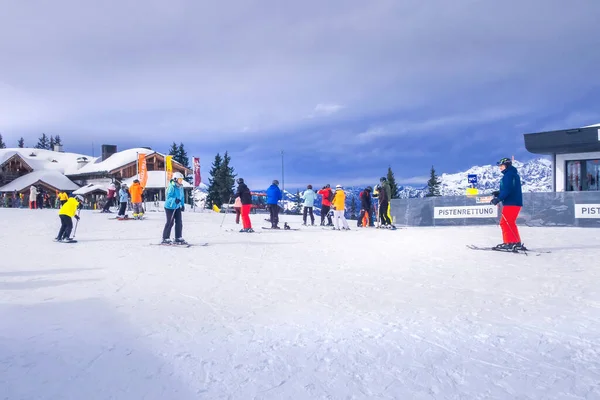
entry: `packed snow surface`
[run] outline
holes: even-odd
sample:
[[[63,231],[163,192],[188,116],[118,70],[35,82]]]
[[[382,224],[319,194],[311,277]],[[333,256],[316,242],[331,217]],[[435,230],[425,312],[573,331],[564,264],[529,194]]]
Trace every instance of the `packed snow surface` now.
[[[149,212],[145,221],[117,221],[104,214],[84,210],[76,231],[77,244],[54,243],[60,220],[56,210],[0,210],[0,398],[9,399],[399,399],[600,399],[600,230],[576,228],[522,228],[522,235],[528,247],[553,253],[526,255],[468,250],[465,244],[492,245],[500,240],[497,226],[413,228],[391,231],[354,228],[349,233],[310,227],[295,231],[263,231],[264,215],[252,215],[255,234],[238,234],[233,214],[184,212],[184,238],[193,243],[209,242],[208,247],[172,248],[149,245],[160,241],[164,212]],[[294,227],[301,225],[298,217],[281,216]]]

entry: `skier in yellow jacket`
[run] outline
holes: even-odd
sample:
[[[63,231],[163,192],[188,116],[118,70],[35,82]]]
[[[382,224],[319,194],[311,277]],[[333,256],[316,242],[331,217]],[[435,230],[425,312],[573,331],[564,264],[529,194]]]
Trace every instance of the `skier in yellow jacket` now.
[[[346,195],[341,185],[337,185],[334,197],[332,201],[332,206],[334,210],[335,227],[333,227],[333,230],[340,230],[339,223],[340,218],[342,222],[342,230],[350,230],[347,221],[345,217],[345,205]]]
[[[77,221],[81,218],[77,215],[77,210],[80,209],[84,200],[82,196],[78,195],[68,199],[62,206],[59,211],[59,215],[61,222],[61,227],[55,241],[59,241],[70,242],[74,241],[70,237],[73,226],[72,220],[73,216]]]

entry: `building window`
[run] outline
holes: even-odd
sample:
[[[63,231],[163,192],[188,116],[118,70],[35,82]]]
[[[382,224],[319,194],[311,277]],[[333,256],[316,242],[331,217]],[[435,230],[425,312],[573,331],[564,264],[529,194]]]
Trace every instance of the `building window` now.
[[[596,191],[600,190],[600,186],[599,182],[600,178],[600,160],[575,160],[571,161],[567,161],[566,166],[567,175],[566,178],[567,183],[566,188],[567,191]]]

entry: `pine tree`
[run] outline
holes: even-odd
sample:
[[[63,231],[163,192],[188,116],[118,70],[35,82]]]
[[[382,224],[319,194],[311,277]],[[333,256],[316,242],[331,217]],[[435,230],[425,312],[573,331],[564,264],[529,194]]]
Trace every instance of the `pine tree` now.
[[[55,140],[53,136],[51,134],[50,138],[48,150],[52,150],[53,152],[55,144]]]
[[[398,192],[399,190],[398,186],[395,180],[394,174],[391,168],[392,167],[388,167],[387,178],[387,180],[391,190],[391,199],[395,199],[399,198]]]
[[[35,147],[35,148],[40,149],[48,149],[49,145],[49,141],[48,138],[44,132],[41,137],[40,137],[36,146]]]
[[[54,144],[58,146],[63,146],[60,136],[61,135],[56,135],[54,138]]]
[[[297,214],[301,214],[302,212],[303,204],[300,192],[297,188],[297,191],[295,195],[294,196],[294,205],[293,212]]]
[[[221,203],[229,203],[233,199],[234,193],[235,177],[237,176],[234,172],[234,168],[230,166],[231,159],[227,151],[225,151],[222,164],[218,174],[220,183],[219,187],[219,191]]]
[[[178,147],[177,161],[181,164],[187,168],[190,168],[190,163],[188,155],[184,147],[184,143],[180,143]]]
[[[5,142],[4,144],[2,136],[0,133],[0,149],[5,149],[6,147]]]
[[[173,160],[178,161],[179,155],[179,149],[175,142],[173,142],[169,150],[168,156],[169,155],[173,156]]]
[[[219,153],[215,157],[209,172],[210,176],[209,180],[207,200],[206,203],[208,208],[212,208],[214,204],[218,207],[222,207],[222,203],[220,199],[219,178],[219,173],[221,169],[223,161]]]
[[[427,183],[428,189],[426,196],[427,197],[441,196],[440,191],[440,187],[441,183],[439,180],[438,176],[437,176],[433,165],[432,165],[430,173],[430,178]]]
[[[21,137],[18,142],[18,147],[20,148],[24,148],[25,144],[24,146],[24,141],[23,137]]]

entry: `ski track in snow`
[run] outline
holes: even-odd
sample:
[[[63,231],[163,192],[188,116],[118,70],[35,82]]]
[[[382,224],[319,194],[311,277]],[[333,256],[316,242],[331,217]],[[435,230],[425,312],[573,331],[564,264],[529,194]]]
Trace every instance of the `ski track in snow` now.
[[[159,241],[165,213],[149,212],[145,221],[108,221],[108,215],[84,211],[77,230],[78,244],[59,244],[52,241],[60,225],[56,210],[0,210],[0,399],[552,399],[600,399],[600,295],[599,282],[600,230],[571,228],[520,228],[527,247],[553,251],[538,257],[468,250],[465,244],[495,245],[501,238],[498,226],[415,228],[393,231],[351,228],[352,232],[334,232],[311,227],[291,232],[240,233],[229,214],[221,229],[222,214],[184,212],[184,237],[191,243],[209,242],[209,246],[181,249],[149,245]],[[299,228],[300,217],[282,216],[281,220]],[[265,223],[262,215],[251,215],[256,229]]]

